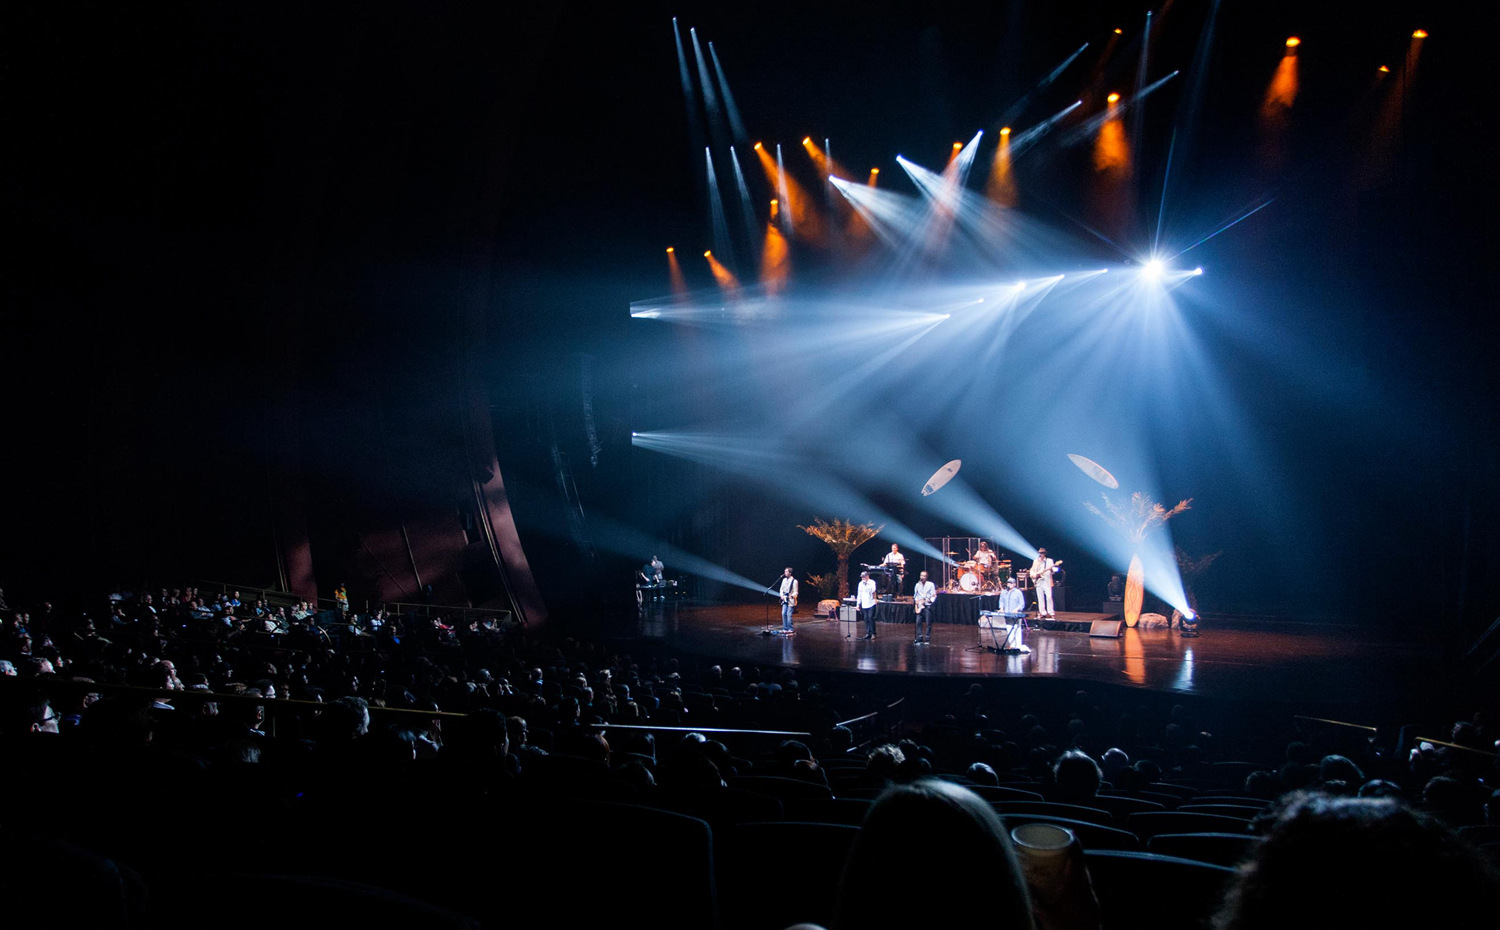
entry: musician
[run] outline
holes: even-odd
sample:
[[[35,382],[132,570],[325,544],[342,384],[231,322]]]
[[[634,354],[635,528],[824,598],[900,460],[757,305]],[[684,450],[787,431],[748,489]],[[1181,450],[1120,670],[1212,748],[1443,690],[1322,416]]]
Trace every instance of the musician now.
[[[996,553],[990,549],[988,541],[981,540],[978,548],[973,557],[984,575],[988,576],[998,561]]]
[[[654,568],[655,560],[653,556],[653,561],[645,564],[638,570],[639,585],[652,590],[651,600],[654,602],[664,600],[659,589],[662,583],[661,577]],[[642,593],[638,590],[638,604],[643,603]]]
[[[892,544],[890,552],[883,558],[882,563],[887,569],[892,579],[893,595],[899,596],[904,586],[904,576],[905,556],[900,552],[898,544]]]
[[[1007,579],[1005,589],[1001,592],[999,600],[999,610],[1008,619],[1015,620],[1025,618],[1026,600],[1024,593],[1018,588],[1016,578],[1012,576]]]
[[[857,607],[866,626],[866,634],[863,639],[870,640],[875,639],[876,631],[875,608],[877,603],[876,590],[876,583],[872,580],[869,571],[863,571],[857,589]]]
[[[653,554],[650,561],[649,565],[652,570],[651,574],[654,578],[657,585],[663,583],[664,575],[664,564],[657,555]]]
[[[781,601],[783,626],[781,631],[782,635],[794,635],[792,620],[792,616],[796,606],[799,586],[791,567],[786,567],[780,581],[779,592]]]
[[[1058,563],[1047,557],[1047,549],[1041,548],[1030,569],[1030,576],[1038,601],[1038,619],[1055,619],[1053,603],[1053,579]]]
[[[929,644],[932,630],[932,607],[936,597],[936,586],[929,578],[928,572],[922,571],[914,588],[914,596],[916,623],[916,644]],[[925,636],[922,629],[925,622],[926,630]]]

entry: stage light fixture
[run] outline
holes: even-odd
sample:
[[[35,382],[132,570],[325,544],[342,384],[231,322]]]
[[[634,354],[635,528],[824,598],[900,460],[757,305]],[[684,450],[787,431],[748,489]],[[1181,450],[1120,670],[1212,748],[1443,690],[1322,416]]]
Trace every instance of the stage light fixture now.
[[[711,250],[706,250],[702,255],[707,259],[712,259],[712,254]]]
[[[1165,265],[1160,259],[1152,258],[1145,263],[1142,268],[1142,274],[1147,280],[1156,281],[1161,279],[1165,272]]]
[[[805,146],[811,146],[812,142],[809,135],[802,140],[802,144]]]
[[[1195,276],[1201,276],[1204,272],[1202,266],[1196,266],[1192,273]]]
[[[1428,32],[1423,29],[1417,29],[1412,33],[1412,38],[1417,39],[1424,39],[1428,37]]]
[[[1115,92],[1111,92],[1107,98],[1107,102],[1111,104],[1117,103],[1120,99],[1120,95]]]
[[[869,170],[871,175],[877,175],[880,173],[880,169],[877,167],[873,167]]]
[[[666,248],[666,252],[670,254],[675,252],[675,248],[670,246]]]
[[[1286,48],[1295,48],[1299,46],[1301,42],[1300,38],[1296,36],[1293,36],[1286,39],[1285,44]]]
[[[1011,132],[1011,128],[1007,126],[1000,129],[1000,134],[1003,136],[1009,136]]]
[[[963,149],[962,148],[962,142],[954,142],[951,147],[956,151]]]
[[[1200,636],[1200,615],[1194,611],[1190,610],[1182,614],[1179,620],[1180,636],[1187,638],[1194,638]]]
[[[1123,28],[1115,28],[1112,32],[1116,35],[1123,35]]]

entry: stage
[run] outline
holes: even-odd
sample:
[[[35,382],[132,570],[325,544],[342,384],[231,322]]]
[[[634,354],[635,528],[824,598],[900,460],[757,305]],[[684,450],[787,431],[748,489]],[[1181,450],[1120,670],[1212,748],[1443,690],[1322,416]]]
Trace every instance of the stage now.
[[[817,619],[806,608],[795,615],[793,636],[762,635],[768,617],[771,628],[780,629],[780,615],[775,606],[686,604],[640,617],[638,633],[685,652],[724,662],[875,674],[988,678],[1023,677],[1095,682],[1235,700],[1304,701],[1328,705],[1395,702],[1427,698],[1446,681],[1437,648],[1433,645],[1400,640],[1354,625],[1267,620],[1205,621],[1199,637],[1183,637],[1177,629],[1126,629],[1122,638],[1093,638],[1086,632],[1027,630],[1023,637],[1030,654],[1012,655],[989,652],[990,632],[971,624],[935,623],[930,645],[915,645],[913,623],[879,622],[875,640],[865,641],[863,624]],[[1061,624],[1084,624],[1108,614],[1058,612]]]

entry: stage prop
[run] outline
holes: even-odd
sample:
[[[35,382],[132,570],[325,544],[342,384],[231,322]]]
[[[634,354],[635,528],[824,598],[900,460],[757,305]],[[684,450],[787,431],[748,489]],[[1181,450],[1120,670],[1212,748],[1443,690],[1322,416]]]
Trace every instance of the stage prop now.
[[[1172,518],[1191,508],[1192,498],[1184,499],[1169,510],[1143,493],[1138,491],[1132,494],[1128,507],[1122,506],[1107,494],[1101,493],[1104,504],[1102,508],[1090,502],[1084,502],[1084,506],[1114,528],[1131,543],[1136,550],[1132,557],[1127,576],[1124,603],[1124,619],[1127,627],[1135,627],[1138,623],[1144,596],[1144,568],[1139,553],[1141,542],[1153,531],[1159,528]]]
[[[958,472],[963,462],[958,459],[950,461],[932,475],[921,491],[922,496],[930,496],[949,482]]]
[[[877,527],[872,524],[854,524],[850,521],[836,519],[830,522],[817,517],[811,526],[798,525],[798,528],[823,541],[833,550],[837,560],[838,596],[840,600],[849,596],[848,572],[849,557],[857,549],[876,536],[884,526]]]

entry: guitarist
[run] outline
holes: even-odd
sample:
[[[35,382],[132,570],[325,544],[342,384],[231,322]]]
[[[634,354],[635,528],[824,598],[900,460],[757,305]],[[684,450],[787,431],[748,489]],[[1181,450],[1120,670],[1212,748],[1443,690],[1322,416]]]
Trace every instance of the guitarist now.
[[[1055,618],[1053,603],[1053,589],[1054,573],[1062,562],[1049,559],[1045,548],[1041,548],[1030,569],[1029,576],[1035,589],[1038,602],[1038,620]]]
[[[914,588],[914,597],[916,624],[916,635],[915,644],[929,644],[932,630],[932,606],[936,598],[935,584],[929,580],[928,572],[922,571]],[[922,629],[925,622],[926,630],[925,636]]]
[[[783,635],[794,635],[792,620],[792,616],[797,604],[798,592],[798,581],[794,576],[792,567],[786,567],[779,588],[782,611],[782,618],[783,626],[781,631]]]

